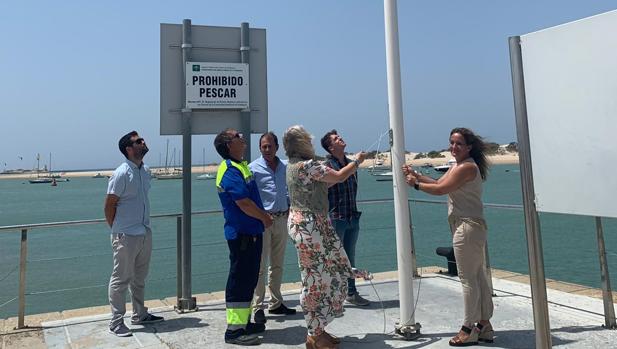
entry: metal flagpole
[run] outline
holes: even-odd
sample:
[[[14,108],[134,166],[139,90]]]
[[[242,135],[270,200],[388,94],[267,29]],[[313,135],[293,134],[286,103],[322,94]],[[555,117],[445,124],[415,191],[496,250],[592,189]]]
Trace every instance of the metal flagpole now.
[[[394,207],[397,249],[397,255],[400,304],[400,321],[395,327],[395,332],[407,339],[413,339],[419,337],[421,324],[415,323],[413,285],[413,272],[416,268],[413,264],[410,218],[408,214],[409,206],[407,185],[404,180],[401,168],[405,161],[405,148],[402,103],[398,33],[397,0],[384,0],[385,34],[387,66],[388,96],[390,125],[391,161],[393,176]]]

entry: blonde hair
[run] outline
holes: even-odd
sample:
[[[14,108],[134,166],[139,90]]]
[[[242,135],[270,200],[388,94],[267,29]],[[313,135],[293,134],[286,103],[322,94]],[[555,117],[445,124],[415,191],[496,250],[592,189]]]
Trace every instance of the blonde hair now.
[[[296,158],[303,160],[313,159],[315,156],[315,152],[312,143],[311,144],[312,136],[300,125],[295,125],[288,128],[285,132],[283,138],[283,143],[286,154],[289,159]]]

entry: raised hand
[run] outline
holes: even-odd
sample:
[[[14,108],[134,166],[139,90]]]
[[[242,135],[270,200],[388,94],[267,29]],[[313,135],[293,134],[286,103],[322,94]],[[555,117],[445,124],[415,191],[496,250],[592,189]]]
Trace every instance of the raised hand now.
[[[417,179],[412,173],[410,173],[406,175],[405,178],[406,183],[407,183],[411,186],[415,185],[418,180]]]
[[[360,151],[362,152],[357,153],[355,157],[356,160],[360,163],[362,163],[366,158],[368,153]]]

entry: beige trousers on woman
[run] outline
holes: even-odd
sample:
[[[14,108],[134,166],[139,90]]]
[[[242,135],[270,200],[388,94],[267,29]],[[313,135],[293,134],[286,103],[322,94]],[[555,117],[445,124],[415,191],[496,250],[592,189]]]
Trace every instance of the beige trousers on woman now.
[[[463,218],[454,216],[450,216],[448,219],[453,236],[453,246],[460,280],[463,288],[464,310],[464,325],[469,326],[480,320],[489,320],[493,314],[493,306],[491,290],[486,276],[485,267],[485,247],[487,236],[487,228],[483,219],[471,218]]]

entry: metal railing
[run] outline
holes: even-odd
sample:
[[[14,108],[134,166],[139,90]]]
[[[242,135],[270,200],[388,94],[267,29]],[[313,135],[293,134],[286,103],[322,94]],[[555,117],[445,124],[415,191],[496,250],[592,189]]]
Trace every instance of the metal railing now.
[[[25,327],[26,278],[27,252],[27,240],[29,230],[58,227],[90,225],[106,223],[106,219],[93,219],[89,220],[82,220],[58,222],[41,223],[4,226],[0,227],[0,232],[17,231],[21,232],[20,250],[19,275],[18,308],[18,320],[16,329],[20,329]],[[158,214],[149,216],[152,218],[177,218],[178,222],[178,227],[181,227],[182,213],[171,213],[169,214]],[[219,214],[223,212],[220,210],[203,211],[193,212],[192,216]],[[7,304],[16,299],[13,298],[4,304]],[[177,234],[180,235],[180,230]]]
[[[92,219],[90,220],[81,220],[4,226],[0,226],[0,233],[5,232],[21,232],[19,267],[19,285],[18,296],[4,303],[0,307],[18,299],[18,316],[17,329],[25,328],[26,288],[26,272],[28,243],[28,230],[43,229],[57,227],[88,225],[106,223],[106,219]],[[613,306],[610,285],[608,290],[606,281],[608,273],[608,266],[606,260],[605,251],[600,250],[600,265],[602,274],[603,298],[605,306],[606,316],[606,326],[610,328],[614,327],[615,319],[610,317]],[[179,242],[181,237],[182,217],[182,213],[170,213],[168,214],[161,214],[151,215],[152,219],[165,218],[176,218],[177,241]],[[522,211],[522,205],[497,204],[485,203],[483,207]],[[179,276],[181,272],[181,256],[178,248],[177,261],[177,298],[181,299],[181,279]],[[374,199],[370,200],[359,200],[357,204],[366,205],[386,203],[391,203],[394,199]],[[409,202],[424,204],[447,205],[445,201],[421,199],[409,199]],[[418,275],[417,271],[416,254],[413,236],[413,224],[410,219],[410,231],[412,235],[412,252],[414,269],[414,275]],[[493,289],[488,248],[487,246],[485,252],[487,277],[490,282],[491,291]],[[191,216],[201,216],[221,214],[222,210],[194,211]],[[603,246],[604,242],[602,237],[602,241],[598,240]]]

